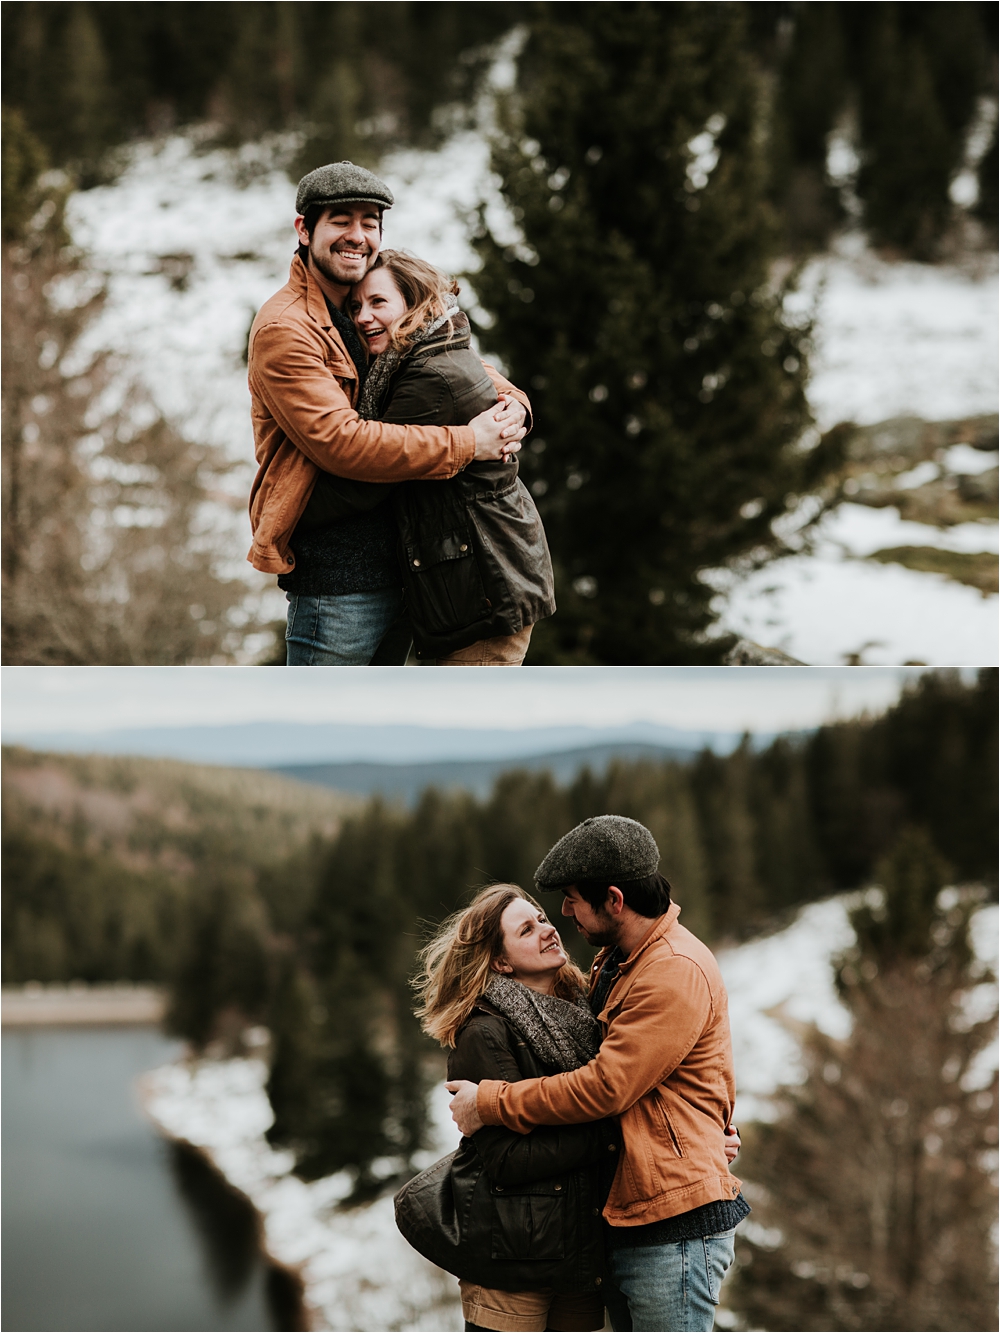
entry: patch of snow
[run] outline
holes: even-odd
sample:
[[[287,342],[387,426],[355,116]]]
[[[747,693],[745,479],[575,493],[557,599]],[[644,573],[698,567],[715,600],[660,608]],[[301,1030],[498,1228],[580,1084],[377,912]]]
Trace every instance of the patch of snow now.
[[[995,973],[1000,969],[1000,905],[992,904],[982,908],[974,915],[970,924],[970,941],[977,959]]]
[[[977,449],[966,443],[959,443],[946,450],[942,456],[942,463],[946,470],[957,475],[976,475],[997,467],[997,458],[995,452]]]
[[[837,664],[858,653],[872,666],[916,662],[932,665],[992,665],[998,661],[998,598],[939,575],[863,560],[878,550],[902,546],[919,546],[958,552],[998,552],[1000,530],[994,522],[969,522],[944,528],[902,520],[895,508],[874,508],[846,501],[825,515],[814,532],[811,552],[782,558],[747,576],[720,575],[715,581],[722,621],[727,629],[751,640],[777,647],[810,665]]]
[[[959,552],[997,551],[1000,532],[994,523],[968,522],[943,528],[901,519],[894,508],[878,508],[847,502],[839,505],[820,521],[817,534],[819,544],[827,543],[840,547],[844,555],[862,558],[878,550],[903,545],[923,546]]]
[[[997,664],[998,599],[939,575],[910,570],[900,565],[802,555],[780,560],[740,581],[729,596],[723,619],[726,628],[752,641],[773,646],[810,665],[839,664],[856,655],[866,665],[922,664],[932,666],[981,666]]]
[[[788,301],[790,312],[815,315],[814,347],[808,397],[820,427],[824,430],[843,420],[869,425],[900,415],[916,415],[932,422],[997,411],[998,309],[996,271],[972,277],[956,266],[884,261],[874,254],[856,234],[843,238],[830,253],[811,260],[804,269],[798,291]]]
[[[768,1099],[779,1085],[801,1081],[803,1074],[797,1040],[782,1018],[801,1023],[813,1023],[828,1035],[842,1040],[850,1034],[850,1016],[834,989],[831,959],[854,943],[855,936],[847,915],[853,900],[847,896],[807,905],[787,929],[758,940],[719,951],[717,957],[729,997],[729,1012],[738,1082],[736,1121],[768,1119],[772,1114]]]

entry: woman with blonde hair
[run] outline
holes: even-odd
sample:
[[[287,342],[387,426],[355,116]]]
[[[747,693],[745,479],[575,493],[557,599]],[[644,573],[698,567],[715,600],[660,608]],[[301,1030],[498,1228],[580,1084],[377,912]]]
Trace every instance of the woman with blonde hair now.
[[[307,543],[319,529],[380,505],[395,524],[398,562],[417,654],[440,665],[520,665],[526,653],[532,626],[555,610],[552,568],[542,523],[530,495],[518,477],[518,462],[511,456],[504,462],[474,462],[448,481],[417,481],[391,485],[353,481],[321,473],[295,534]],[[458,283],[431,265],[406,251],[384,250],[353,290],[348,307],[371,359],[357,405],[360,417],[404,424],[462,425],[497,402],[497,392],[472,346],[469,320],[457,306]]]
[[[535,1330],[590,1330],[604,1327],[604,1258],[600,1215],[609,1178],[602,1183],[598,1163],[617,1161],[618,1127],[608,1121],[538,1128],[526,1135],[490,1126],[461,1141],[459,1150],[405,1186],[397,1197],[397,1223],[413,1247],[459,1277],[466,1330],[530,1333]],[[563,949],[559,934],[535,899],[513,884],[497,884],[481,891],[471,905],[448,919],[421,953],[418,1016],[425,1031],[449,1049],[448,1078],[517,1080],[577,1069],[597,1054],[602,1032],[587,1003],[585,978]]]

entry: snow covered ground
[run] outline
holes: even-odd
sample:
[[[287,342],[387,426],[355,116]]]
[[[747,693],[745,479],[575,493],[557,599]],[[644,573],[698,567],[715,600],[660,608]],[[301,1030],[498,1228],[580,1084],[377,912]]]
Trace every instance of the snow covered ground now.
[[[113,183],[71,196],[68,216],[73,236],[108,286],[108,302],[87,336],[88,346],[114,349],[149,389],[158,405],[194,437],[216,443],[242,465],[229,480],[235,508],[241,505],[254,470],[243,353],[252,313],[284,282],[294,249],[294,188],[282,169],[294,145],[280,138],[237,149],[209,149],[193,134],[140,142],[127,153],[125,169]],[[847,418],[864,425],[906,412],[937,421],[997,408],[997,288],[995,270],[971,276],[960,268],[883,263],[853,237],[807,266],[793,304],[797,311],[815,310],[817,335],[809,397],[822,429]],[[846,505],[825,522],[814,554],[791,557],[735,583],[728,579],[720,596],[723,625],[814,664],[836,664],[863,648],[872,663],[975,664],[996,661],[997,600],[937,575],[864,561],[872,522],[879,523],[878,546],[935,545],[961,539],[963,549],[996,550],[997,526],[977,523],[962,536],[900,521],[894,509],[861,518]],[[408,150],[389,155],[380,168],[398,200],[386,217],[386,244],[406,247],[455,272],[475,266],[465,220],[480,198],[490,201],[491,221],[508,228],[489,167],[485,136],[464,129],[435,152]],[[244,517],[233,537],[233,563],[257,590],[272,584],[243,564],[250,533]],[[283,617],[284,598],[274,589],[272,613]]]
[[[896,564],[883,564],[863,558],[877,550],[903,546],[926,547],[965,552],[998,551],[998,528],[991,523],[963,523],[946,529],[902,520],[895,508],[878,509],[844,502],[821,519],[811,553],[785,557],[742,579],[721,581],[728,588],[722,620],[730,629],[755,642],[776,647],[809,664],[836,664],[855,654],[864,664],[989,665],[997,663],[998,599],[937,574],[918,572]],[[993,463],[996,455],[980,455]]]
[[[340,1330],[461,1329],[457,1281],[420,1258],[395,1229],[391,1198],[341,1213],[335,1207],[351,1188],[346,1173],[306,1185],[291,1175],[292,1154],[271,1149],[263,1135],[273,1119],[264,1089],[266,1066],[256,1059],[173,1064],[151,1072],[142,1080],[141,1095],[146,1111],[166,1135],[194,1144],[208,1155],[223,1175],[249,1198],[262,1216],[266,1249],[275,1260],[301,1271],[316,1328]],[[783,931],[719,953],[719,961],[728,990],[738,1084],[737,1123],[768,1117],[768,1097],[779,1085],[794,1082],[801,1076],[797,1043],[783,1020],[814,1023],[831,1036],[848,1035],[849,1019],[834,990],[830,960],[854,940],[847,914],[854,897],[846,895],[806,906]],[[457,1134],[448,1114],[448,1095],[440,1085],[431,1098],[436,1141],[423,1166],[457,1146]],[[991,905],[975,914],[972,936],[978,958],[996,969],[998,909]],[[970,1004],[986,1014],[996,1003],[995,986],[985,983],[970,994]],[[980,1073],[984,1083],[995,1064],[995,1051],[988,1051]]]

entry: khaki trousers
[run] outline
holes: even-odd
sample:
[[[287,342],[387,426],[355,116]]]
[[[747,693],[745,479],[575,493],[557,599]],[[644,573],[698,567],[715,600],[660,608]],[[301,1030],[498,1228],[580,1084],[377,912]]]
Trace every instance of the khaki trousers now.
[[[586,1330],[601,1330],[604,1326],[604,1305],[602,1297],[586,1294],[581,1295],[559,1294],[549,1289],[520,1292],[509,1292],[486,1288],[460,1279],[460,1288],[464,1318],[470,1324],[499,1333],[538,1333],[545,1330],[563,1330],[569,1333],[582,1333]]]
[[[528,649],[532,627],[528,626],[518,633],[510,636],[500,636],[478,641],[464,648],[437,660],[437,666],[521,666]]]

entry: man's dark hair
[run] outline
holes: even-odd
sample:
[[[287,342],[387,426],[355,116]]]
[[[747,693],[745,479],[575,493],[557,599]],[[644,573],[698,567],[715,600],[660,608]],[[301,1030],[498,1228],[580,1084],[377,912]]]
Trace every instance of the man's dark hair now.
[[[604,907],[610,886],[615,886],[621,891],[626,905],[643,917],[654,918],[664,914],[669,908],[671,901],[671,887],[665,877],[657,871],[648,876],[634,880],[612,879],[607,878],[578,880],[574,886],[585,901],[597,912]]]

